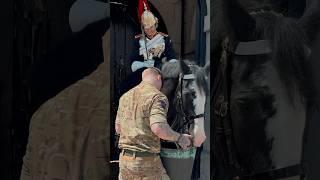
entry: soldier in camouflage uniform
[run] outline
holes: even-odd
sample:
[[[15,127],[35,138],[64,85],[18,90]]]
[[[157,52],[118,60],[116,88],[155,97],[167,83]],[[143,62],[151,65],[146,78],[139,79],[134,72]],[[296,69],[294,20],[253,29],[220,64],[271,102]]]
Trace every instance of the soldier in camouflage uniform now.
[[[148,68],[142,72],[142,82],[138,85],[130,90],[121,97],[116,119],[116,130],[119,135],[120,133],[119,146],[122,151],[119,158],[119,168],[120,166],[119,180],[125,180],[148,179],[153,180],[170,179],[166,174],[159,156],[160,150],[160,139],[162,139],[176,142],[184,149],[191,145],[190,135],[184,134],[180,134],[172,130],[168,124],[166,118],[169,104],[166,96],[159,91],[162,85],[161,75],[160,70],[153,68]]]

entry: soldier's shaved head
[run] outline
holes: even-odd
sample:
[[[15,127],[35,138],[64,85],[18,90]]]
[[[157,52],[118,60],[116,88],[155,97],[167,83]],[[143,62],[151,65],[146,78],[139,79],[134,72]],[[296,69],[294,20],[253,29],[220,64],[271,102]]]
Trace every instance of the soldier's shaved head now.
[[[155,68],[147,68],[147,69],[143,71],[142,76],[142,81],[148,82],[152,84],[158,89],[160,90],[162,85],[161,72],[159,69]]]
[[[156,76],[160,75],[161,77],[161,73],[160,70],[159,70],[155,68],[147,68],[147,69],[143,71],[142,75],[142,79],[147,78],[151,76]]]

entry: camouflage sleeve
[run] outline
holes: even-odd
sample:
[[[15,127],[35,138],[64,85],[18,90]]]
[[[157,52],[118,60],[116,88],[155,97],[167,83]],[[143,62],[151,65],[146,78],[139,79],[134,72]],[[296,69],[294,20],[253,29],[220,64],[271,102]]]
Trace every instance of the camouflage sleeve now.
[[[155,123],[167,123],[167,115],[169,104],[167,97],[164,95],[157,95],[154,99],[152,106],[151,104],[150,119],[150,125],[151,125]]]
[[[122,119],[123,115],[123,106],[122,108],[123,104],[122,106],[123,102],[122,104],[122,98],[120,98],[119,103],[119,104],[116,117],[115,124],[120,124],[120,120]]]

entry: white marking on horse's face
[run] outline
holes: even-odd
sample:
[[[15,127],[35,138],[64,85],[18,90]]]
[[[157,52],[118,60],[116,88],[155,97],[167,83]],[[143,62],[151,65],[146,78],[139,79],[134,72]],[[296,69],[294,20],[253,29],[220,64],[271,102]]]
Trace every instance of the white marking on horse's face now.
[[[204,113],[206,97],[204,92],[202,90],[202,93],[200,89],[197,85],[195,81],[193,82],[192,83],[192,87],[195,91],[195,96],[196,96],[194,100],[193,98],[193,104],[195,108],[195,113],[198,114],[202,114]]]
[[[301,159],[303,144],[303,137],[304,133],[305,121],[306,114],[304,105],[299,101],[297,101],[298,97],[294,102],[294,106],[290,105],[289,100],[282,100],[287,97],[287,95],[283,84],[280,80],[279,76],[272,64],[270,61],[266,71],[267,72],[271,72],[272,76],[268,76],[265,82],[268,86],[275,97],[276,101],[274,105],[278,111],[273,118],[268,119],[266,126],[266,134],[268,139],[273,139],[273,142],[271,152],[270,152],[273,164],[276,168],[280,168],[298,164],[300,163]],[[268,85],[268,83],[272,83],[272,85]]]
[[[195,99],[193,99],[193,104],[195,108],[195,115],[204,114],[205,107],[206,97],[205,93],[200,90],[195,81],[193,81],[191,86],[195,91]],[[194,138],[194,146],[195,146],[199,147],[204,141],[206,139],[204,127],[204,117],[199,117],[201,118],[196,118],[194,121],[194,127],[192,131],[192,134]]]

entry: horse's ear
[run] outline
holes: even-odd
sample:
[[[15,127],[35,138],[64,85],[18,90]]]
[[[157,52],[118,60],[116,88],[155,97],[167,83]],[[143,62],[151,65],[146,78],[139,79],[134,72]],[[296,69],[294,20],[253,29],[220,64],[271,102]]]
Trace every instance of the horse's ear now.
[[[251,40],[252,32],[254,32],[255,28],[255,21],[253,17],[241,6],[237,0],[220,0],[223,2],[221,2],[223,14],[227,20],[228,25],[237,40],[242,41],[247,41]]]
[[[307,1],[307,5],[306,10],[304,14],[300,19],[299,21],[299,25],[304,29],[306,35],[307,35],[309,42],[311,42],[311,44],[320,30],[320,4],[319,0],[309,0],[311,1]]]
[[[185,60],[180,60],[179,63],[180,61],[180,66],[182,73],[187,74],[191,73],[190,72],[190,69],[188,65]]]

